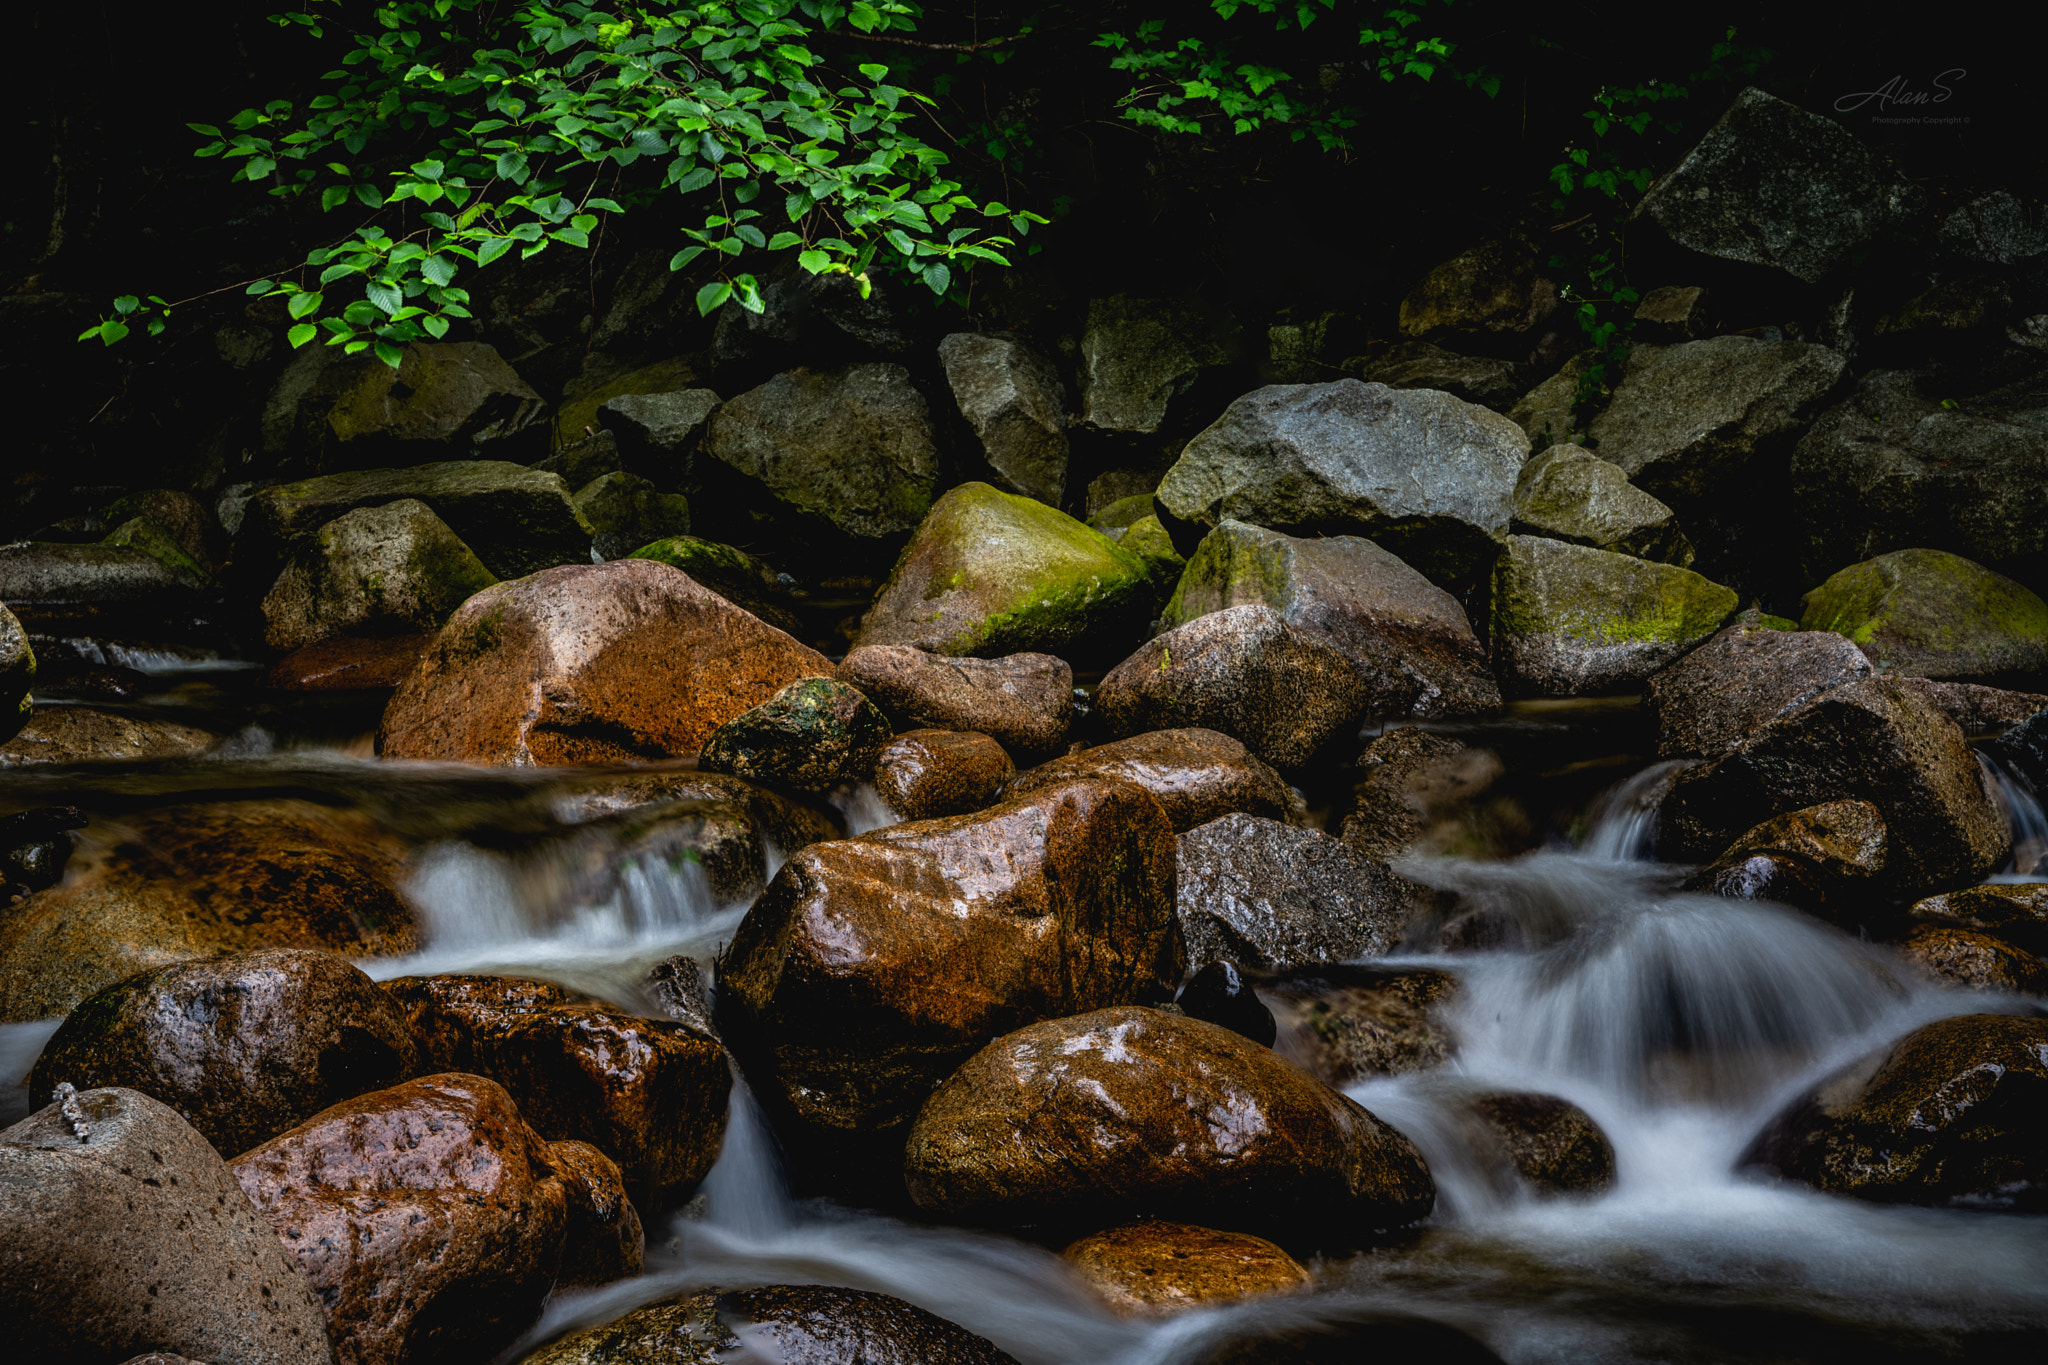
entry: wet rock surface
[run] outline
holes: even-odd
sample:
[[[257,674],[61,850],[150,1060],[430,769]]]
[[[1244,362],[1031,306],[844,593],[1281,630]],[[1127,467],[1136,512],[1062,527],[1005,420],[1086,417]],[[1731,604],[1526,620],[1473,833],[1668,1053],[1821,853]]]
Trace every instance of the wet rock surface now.
[[[1456,1053],[1456,1039],[1440,1012],[1453,1001],[1460,985],[1453,974],[1434,968],[1379,968],[1333,964],[1294,971],[1260,983],[1266,998],[1274,1004],[1280,1031],[1275,1052],[1330,1085],[1346,1085],[1360,1079],[1425,1071],[1441,1066]]]
[[[1112,1308],[1128,1315],[1163,1316],[1193,1308],[1256,1297],[1297,1292],[1310,1285],[1309,1273],[1280,1247],[1262,1238],[1180,1223],[1144,1221],[1097,1232],[1068,1246],[1061,1255]]]
[[[1211,959],[1197,968],[1182,987],[1174,1003],[1184,1015],[1223,1027],[1261,1046],[1270,1047],[1277,1041],[1277,1020],[1233,961],[1226,959]]]
[[[855,687],[827,677],[810,677],[790,683],[765,702],[723,723],[705,742],[699,762],[707,770],[819,792],[841,782],[866,780],[873,775],[877,757],[891,733],[887,718]]]
[[[874,766],[874,788],[886,805],[906,820],[922,820],[968,813],[994,804],[1015,772],[1015,765],[999,743],[986,735],[963,731],[920,729],[898,735],[881,748]]]
[[[40,706],[12,738],[0,746],[0,767],[106,762],[147,762],[196,757],[216,745],[219,737],[195,727],[163,719],[73,704]]]
[[[900,645],[862,645],[849,652],[834,676],[861,689],[892,718],[906,727],[972,731],[988,735],[1014,755],[1028,759],[1056,752],[1065,744],[1074,712],[1072,668],[1063,660],[1050,654],[1023,653],[991,658],[954,658]]]
[[[1179,835],[1177,910],[1192,967],[1224,957],[1244,966],[1282,971],[1306,965],[1381,956],[1392,950],[1405,932],[1415,888],[1381,863],[1368,859],[1338,838],[1257,816],[1233,813]]]
[[[1993,936],[1969,929],[1938,925],[1922,925],[1912,930],[1899,947],[1903,956],[1933,976],[1959,987],[2023,995],[2048,995],[2048,968],[2037,957]]]
[[[1451,811],[1479,796],[1503,773],[1502,762],[1492,752],[1414,727],[1401,727],[1377,737],[1360,752],[1355,765],[1355,780],[1337,827],[1339,836],[1368,859],[1384,863],[1410,851]]]
[[[1241,743],[1214,731],[1190,728],[1150,732],[1088,749],[1019,773],[1005,788],[1005,797],[1021,797],[1080,779],[1113,779],[1137,785],[1155,798],[1178,833],[1235,811],[1281,821],[1297,817],[1296,798],[1281,777]]]
[[[1533,1188],[1555,1194],[1598,1194],[1610,1188],[1615,1181],[1615,1156],[1608,1138],[1582,1109],[1559,1097],[1525,1092],[1490,1091],[1472,1097],[1469,1107],[1494,1134],[1514,1171]]]
[[[1776,816],[1743,834],[1714,862],[1688,879],[1685,886],[1739,899],[1774,900],[1792,904],[1853,928],[1881,891],[1887,856],[1887,832],[1880,810],[1868,801],[1840,800]]]
[[[1644,699],[1656,722],[1659,756],[1718,755],[1737,746],[1775,720],[1801,708],[1835,686],[1872,675],[1871,661],[1849,640],[1832,632],[1776,630],[1760,624],[1734,624],[1646,680]]]
[[[1917,921],[1979,931],[2010,942],[2034,953],[2048,952],[2048,884],[1987,884],[1928,898],[1912,906],[1911,917]]]

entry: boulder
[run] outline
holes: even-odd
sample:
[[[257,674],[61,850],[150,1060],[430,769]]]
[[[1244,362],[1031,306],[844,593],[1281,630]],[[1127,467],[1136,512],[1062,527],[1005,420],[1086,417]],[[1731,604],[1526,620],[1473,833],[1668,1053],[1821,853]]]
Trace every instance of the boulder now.
[[[906,1184],[922,1211],[950,1218],[998,1225],[1090,1221],[1146,1210],[1236,1229],[1356,1237],[1412,1225],[1428,1214],[1436,1196],[1427,1168],[1407,1139],[1350,1100],[1228,1029],[1146,1008],[1123,1006],[1037,1023],[999,1038],[967,1060],[923,1105],[903,1153]]]
[[[588,563],[592,530],[575,508],[560,477],[503,461],[456,461],[393,469],[374,469],[330,475],[262,490],[249,499],[236,543],[236,561],[252,582],[265,583],[327,524],[353,511],[409,499],[424,503],[496,577],[511,580],[565,563]]]
[[[29,720],[33,712],[30,690],[35,681],[37,662],[20,622],[4,604],[0,604],[0,744],[10,740]]]
[[[212,748],[218,737],[205,731],[171,721],[84,706],[59,704],[39,706],[10,740],[0,746],[0,768],[102,762],[149,762],[194,757]]]
[[[2036,790],[2048,789],[2048,709],[2043,709],[2005,731],[1986,746],[1986,751]]]
[[[1306,965],[1383,956],[1393,950],[1405,932],[1414,888],[1380,862],[1366,859],[1342,841],[1328,835],[1252,815],[1232,814],[1203,824],[1178,836],[1177,911],[1191,967],[1226,958],[1242,966],[1282,971]]]
[[[1173,1002],[1184,1015],[1226,1028],[1264,1047],[1271,1047],[1277,1041],[1277,1020],[1232,960],[1214,958],[1194,971]]]
[[[1553,1194],[1599,1194],[1610,1188],[1615,1180],[1615,1154],[1606,1136],[1581,1108],[1558,1097],[1528,1092],[1488,1091],[1472,1096],[1467,1105],[1524,1183],[1540,1191]]]
[[[668,537],[686,535],[691,530],[690,502],[681,494],[661,492],[653,482],[636,474],[619,470],[601,475],[580,488],[572,500],[577,510],[593,528],[593,550],[599,558],[607,560],[628,557],[648,545]]]
[[[633,471],[653,480],[658,487],[674,488],[688,483],[708,434],[710,417],[723,400],[711,389],[685,387],[658,392],[621,394],[608,398],[599,405],[598,418],[617,441],[621,455]]]
[[[91,821],[76,807],[33,807],[0,818],[0,904],[9,904],[23,896],[58,884],[75,846],[69,831],[86,827]]]
[[[324,640],[291,652],[267,670],[262,681],[265,688],[292,691],[394,691],[416,667],[432,639],[432,634],[407,634],[383,637],[344,637]]]
[[[1868,801],[1847,799],[1825,803],[1770,818],[1739,837],[1715,862],[1687,881],[1686,887],[1737,898],[1778,900],[1821,915],[1853,930],[1860,921],[1858,913],[1881,894],[1887,858],[1887,829],[1878,808]]]
[[[343,358],[324,347],[301,353],[278,381],[261,416],[264,450],[311,469],[356,469],[503,441],[529,431],[546,414],[546,405],[492,346],[481,343],[416,341],[405,346],[397,370],[368,354]]]
[[[1805,597],[1801,629],[1832,631],[1850,639],[1874,665],[1892,674],[1980,682],[2038,678],[2048,671],[2048,603],[2020,584],[1967,559],[1937,550],[1910,549],[1893,552],[1839,571]]]
[[[2037,957],[1993,936],[1971,930],[1943,925],[1922,925],[1912,930],[1900,946],[1901,955],[1944,983],[1968,989],[2019,995],[2041,995],[2048,992],[2048,968]]]
[[[290,651],[339,635],[389,635],[435,631],[467,598],[499,581],[426,504],[411,498],[378,506],[358,508],[324,525],[299,549],[263,599],[265,642],[273,650]]]
[[[398,978],[385,986],[419,1041],[421,1069],[485,1075],[507,1088],[525,1121],[544,1139],[589,1144],[614,1162],[632,1198],[651,1213],[686,1198],[709,1170],[722,1143],[731,1078],[723,1048],[714,1034],[679,1021],[640,1017],[572,996],[545,983],[475,975]]]
[[[844,835],[843,818],[829,805],[769,789],[732,776],[702,772],[670,770],[622,774],[605,774],[575,783],[566,782],[554,809],[558,818],[571,823],[591,823],[627,815],[657,816],[698,809],[706,822],[704,835],[693,844],[708,873],[717,873],[715,861],[707,858],[712,848],[730,843],[775,847],[778,858],[811,843],[839,838]],[[710,832],[711,823],[735,819],[747,827],[737,840]],[[617,861],[615,855],[606,854],[606,863]],[[758,893],[758,885],[745,898]]]
[[[1971,201],[1947,216],[1936,235],[1936,243],[1943,252],[1958,260],[1976,265],[2003,266],[2018,265],[2048,253],[2048,224],[2032,221],[2024,205],[2011,192],[2001,189]]]
[[[1197,547],[1160,619],[1166,631],[1208,614],[1241,605],[1268,606],[1293,625],[1329,638],[1372,686],[1366,715],[1427,718],[1488,713],[1499,707],[1499,691],[1486,667],[1485,654],[1458,600],[1370,540],[1349,536],[1301,539],[1226,518]]]
[[[1670,508],[1633,485],[1619,466],[1575,444],[1554,445],[1533,456],[1523,467],[1516,486],[1512,531],[1602,549],[1685,568],[1695,557]]]
[[[775,1285],[732,1292],[704,1291],[650,1303],[610,1322],[571,1333],[522,1358],[522,1365],[740,1365],[765,1359],[795,1365],[1016,1365],[1015,1361],[983,1338],[902,1300],[874,1292],[820,1285]]]
[[[818,792],[843,782],[864,781],[873,776],[876,759],[892,734],[888,719],[855,687],[828,677],[806,677],[790,683],[766,701],[723,723],[704,743],[699,766],[706,770]]]
[[[1435,390],[1399,391],[1347,379],[1320,385],[1268,386],[1234,401],[1217,421],[1192,439],[1156,491],[1161,506],[1181,520],[1215,524],[1230,518],[1294,534],[1353,533],[1369,537],[1440,584],[1462,584],[1482,571],[1497,552],[1510,521],[1515,483],[1528,450],[1528,437],[1513,421]]]
[[[1182,975],[1183,957],[1173,913],[1173,840],[1167,817],[1154,797],[1126,781],[1084,780],[1042,787],[975,814],[893,826],[853,839],[810,846],[791,857],[740,923],[719,966],[721,1024],[755,1091],[802,1139],[823,1138],[837,1163],[884,1160],[930,1091],[966,1057],[999,1035],[1032,1022],[1169,994]]]
[[[1850,1065],[1781,1111],[1749,1146],[1743,1161],[1819,1189],[1880,1202],[2037,1210],[2048,1206],[2048,1149],[2037,1117],[2048,1100],[2048,1019],[1979,1014],[1939,1020]]]
[[[1840,909],[1830,905],[1828,893],[1811,867],[1793,856],[1770,850],[1729,853],[1686,879],[1682,888],[1729,899],[1772,902],[1819,914]]]
[[[364,1365],[399,1365],[486,1357],[509,1345],[538,1315],[561,1270],[571,1221],[568,1201],[591,1169],[603,1170],[580,1151],[565,1154],[570,1180],[557,1173],[554,1149],[527,1126],[502,1086],[478,1076],[446,1072],[343,1102],[239,1157],[229,1169],[306,1276],[325,1307],[328,1330],[342,1359]],[[615,1196],[606,1202],[625,1212],[632,1206]]]
[[[1800,709],[1831,688],[1872,675],[1871,661],[1851,642],[1833,633],[1780,631],[1760,624],[1737,623],[1648,678],[1643,697],[1657,730],[1659,757],[1716,756],[1733,749],[1777,719]]]
[[[1631,255],[1654,272],[1690,276],[1706,263],[1733,263],[1816,284],[1836,272],[1905,212],[1905,188],[1888,166],[1834,121],[1753,88],[1744,90],[1702,140],[1646,193],[1630,217],[1627,236]]]
[[[988,735],[1013,754],[1030,759],[1063,749],[1074,717],[1073,669],[1063,660],[1050,654],[1023,653],[988,659],[934,655],[911,646],[858,646],[847,654],[834,676],[861,689],[900,726],[971,731]]]
[[[1022,652],[1074,652],[1118,648],[1117,639],[1138,635],[1155,604],[1147,565],[1139,557],[1055,508],[975,481],[950,489],[926,514],[863,621],[856,645],[909,645],[932,653],[989,657]]]
[[[162,488],[139,491],[119,498],[102,510],[101,522],[115,528],[102,543],[139,544],[162,557],[166,555],[198,577],[212,577],[226,557],[226,539],[212,510],[189,491]]]
[[[47,1043],[28,1081],[32,1093],[47,1093],[62,1081],[80,1088],[124,1086],[171,1106],[226,1157],[243,1152],[339,1101],[396,1084],[416,1072],[416,1048],[405,1018],[388,995],[345,958],[304,949],[270,949],[227,955],[145,971],[107,988],[78,1005]]]
[[[1435,267],[1400,303],[1399,326],[1404,335],[1419,338],[1461,338],[1487,350],[1488,342],[1525,355],[1533,347],[1527,338],[1557,310],[1556,287],[1539,273],[1536,246],[1519,235],[1491,239]]]
[[[621,802],[619,790],[570,798],[555,805],[557,813],[576,817],[572,829],[535,831],[526,841],[528,864],[524,881],[533,889],[532,907],[548,915],[548,928],[565,929],[575,913],[608,905],[643,930],[675,913],[665,891],[649,885],[650,875],[660,882],[674,876],[693,889],[700,886],[719,905],[743,904],[761,892],[767,878],[769,837],[758,802],[708,785],[721,775],[678,773],[661,800]],[[844,831],[830,821],[818,820],[823,831],[798,833],[795,843],[838,837]]]
[[[1443,1016],[1458,994],[1458,978],[1435,968],[1381,968],[1327,963],[1263,981],[1264,998],[1274,1006],[1279,1032],[1274,1051],[1301,1069],[1331,1085],[1349,1085],[1359,1080],[1427,1071],[1441,1066],[1456,1054],[1456,1038]]]
[[[1110,538],[1123,548],[1136,555],[1144,563],[1156,597],[1162,597],[1171,592],[1185,570],[1186,560],[1157,516],[1146,515]]]
[[[1055,759],[1017,775],[1005,790],[1006,799],[1055,788],[1078,779],[1116,779],[1146,789],[1158,802],[1176,832],[1184,832],[1233,811],[1278,819],[1301,818],[1298,798],[1280,776],[1242,744],[1216,731],[1189,728],[1150,732]]]
[[[609,764],[694,754],[720,725],[763,701],[800,676],[830,676],[831,662],[667,566],[650,560],[629,559],[598,565],[566,566],[488,589],[467,601],[437,636],[385,711],[377,746],[383,757],[522,766]]]
[[[1922,896],[1976,882],[2003,863],[2011,847],[2005,820],[1985,790],[1977,762],[1954,723],[1902,684],[1885,678],[1869,678],[1836,686],[1808,705],[1772,720],[1724,756],[1680,774],[1662,799],[1658,819],[1658,850],[1665,859],[1703,861],[1716,857],[1743,832],[1776,815],[1828,802],[1857,798],[1875,806],[1885,822],[1887,848],[1884,879],[1888,894]]]
[[[1429,829],[1452,811],[1480,796],[1505,770],[1499,758],[1491,752],[1413,727],[1400,727],[1378,736],[1361,751],[1356,761],[1354,787],[1339,819],[1338,835],[1372,862],[1385,863],[1414,850]]]
[[[970,813],[993,804],[1015,772],[1014,764],[1001,745],[987,735],[964,731],[916,729],[894,737],[882,748],[875,762],[873,785],[885,804],[905,820],[923,820]]]
[[[1504,413],[1516,403],[1526,382],[1523,367],[1509,361],[1487,357],[1460,355],[1421,340],[1398,344],[1359,370],[1357,377],[1367,383],[1379,383],[1396,390],[1438,390],[1470,403]]]
[[[1071,1244],[1060,1254],[1113,1310],[1130,1316],[1166,1316],[1193,1308],[1305,1290],[1311,1282],[1308,1272],[1278,1245],[1253,1235],[1149,1219],[1097,1232]]]
[[[219,1154],[172,1109],[133,1090],[101,1089],[77,1093],[0,1132],[0,1320],[8,1324],[9,1349],[27,1360],[113,1362],[164,1347],[218,1365],[332,1365],[336,1358],[314,1288],[239,1188]]]
[[[918,339],[907,327],[902,294],[882,275],[860,281],[845,273],[813,275],[801,271],[763,283],[760,292],[761,311],[754,312],[732,299],[719,311],[712,353],[721,369],[787,366],[793,357],[806,364],[861,354],[904,355]]]
[[[1990,883],[1923,899],[1911,908],[1910,917],[1916,921],[1977,931],[2011,943],[2033,954],[2048,953],[2048,883],[2008,884]]]
[[[1235,320],[1196,301],[1147,299],[1121,295],[1091,300],[1081,341],[1081,421],[1098,432],[1144,437],[1183,429],[1205,416],[1204,390],[1249,358],[1241,328]]]
[[[776,573],[759,560],[733,547],[689,536],[670,536],[642,545],[627,558],[653,560],[681,570],[699,584],[778,629],[800,637],[806,628],[792,609],[787,585],[791,580]]]
[[[985,461],[1010,491],[1058,507],[1064,502],[1068,463],[1067,396],[1052,365],[1025,344],[1013,337],[963,332],[948,335],[939,342],[938,353],[957,406],[982,445]]]
[[[1630,689],[1711,636],[1740,602],[1735,592],[1686,569],[1554,540],[1515,534],[1495,568],[1492,583],[1491,633],[1496,668],[1509,688],[1526,694],[1572,696]]]
[[[1569,357],[1557,372],[1528,391],[1508,411],[1509,419],[1525,431],[1534,450],[1540,451],[1554,444],[1582,442],[1586,437],[1578,410],[1580,388],[1585,375],[1596,365],[1604,365],[1601,351],[1587,350]]]
[[[0,600],[27,630],[40,634],[68,634],[151,625],[161,631],[164,622],[188,617],[201,606],[201,584],[190,575],[133,546],[26,541],[0,545]]]
[[[1704,339],[1715,332],[1712,291],[1699,286],[1661,286],[1643,294],[1633,316],[1633,336],[1639,343],[1668,344]]]
[[[823,370],[799,368],[783,372],[720,406],[711,417],[707,446],[712,456],[766,494],[773,505],[802,524],[825,529],[858,543],[884,541],[914,528],[932,506],[939,464],[925,399],[901,365],[868,363]]]
[[[1900,680],[1931,702],[1972,737],[1993,735],[2017,726],[2048,708],[2048,694],[2020,692],[1979,684],[1906,677]]]
[[[67,880],[0,909],[0,1022],[40,1019],[66,1013],[90,996],[141,971],[219,953],[278,947],[324,949],[356,957],[404,954],[420,947],[413,911],[398,894],[399,860],[368,819],[291,800],[162,807],[109,825],[111,838],[74,856]]]

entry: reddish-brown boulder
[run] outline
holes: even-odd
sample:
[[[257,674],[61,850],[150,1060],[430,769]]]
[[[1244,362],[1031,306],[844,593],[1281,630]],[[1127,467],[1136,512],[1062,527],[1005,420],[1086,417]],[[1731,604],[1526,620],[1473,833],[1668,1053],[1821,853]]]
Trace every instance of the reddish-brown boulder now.
[[[338,637],[311,644],[285,655],[266,672],[262,685],[272,689],[298,691],[359,691],[396,689],[414,669],[433,638],[431,634],[405,634],[385,637]]]
[[[1134,783],[1154,794],[1179,834],[1227,814],[1239,812],[1285,821],[1300,821],[1303,815],[1293,791],[1281,776],[1240,741],[1213,730],[1189,728],[1148,732],[1049,761],[1017,775],[1005,788],[1005,797],[1024,795],[1053,785],[1083,778],[1112,778]]]
[[[882,750],[876,762],[873,784],[884,803],[906,820],[923,820],[973,812],[994,803],[1016,770],[1004,748],[988,735],[963,731],[921,729],[895,736]]]
[[[861,689],[899,725],[983,732],[1015,754],[1033,758],[1054,753],[1065,743],[1073,716],[1073,674],[1067,662],[1050,654],[1022,653],[987,659],[948,657],[904,645],[864,645],[849,652],[835,676]]]
[[[1067,1246],[1062,1256],[1116,1312],[1138,1316],[1164,1316],[1189,1309],[1248,1298],[1296,1292],[1310,1285],[1309,1273],[1280,1247],[1260,1237],[1180,1223],[1146,1220],[1105,1230]]]
[[[1924,924],[1914,929],[1899,948],[1904,956],[1938,979],[1964,988],[2030,995],[2048,994],[2048,970],[2037,957],[1989,934],[1946,925]]]

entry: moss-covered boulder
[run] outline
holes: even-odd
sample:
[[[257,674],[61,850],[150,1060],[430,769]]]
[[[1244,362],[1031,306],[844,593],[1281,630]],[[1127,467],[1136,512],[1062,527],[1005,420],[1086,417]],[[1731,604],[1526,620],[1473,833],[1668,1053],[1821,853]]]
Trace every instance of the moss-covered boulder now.
[[[499,581],[428,505],[413,498],[378,506],[358,508],[321,527],[281,573],[262,602],[266,644],[278,651],[292,651],[339,635],[395,635],[436,631],[464,600]]]
[[[1516,488],[1512,529],[1517,533],[1534,535],[1688,567],[1696,557],[1669,507],[1633,485],[1621,468],[1574,444],[1560,444],[1534,455],[1523,467]]]
[[[1735,592],[1675,565],[1653,563],[1628,555],[1536,537],[1512,536],[1493,576],[1491,630],[1496,669],[1509,686],[1527,694],[1573,696],[1632,688],[1713,634],[1739,603]]]
[[[1157,516],[1149,514],[1132,523],[1119,534],[1111,536],[1121,547],[1137,556],[1146,566],[1156,594],[1162,596],[1169,593],[1184,571],[1186,562]]]
[[[626,558],[642,547],[665,537],[687,534],[691,527],[690,504],[682,494],[662,493],[652,481],[631,472],[614,471],[598,476],[578,490],[571,501],[594,529],[593,549],[601,559]]]
[[[791,608],[785,583],[762,561],[734,547],[688,535],[672,535],[641,545],[626,558],[651,560],[680,569],[696,582],[777,628],[793,634],[801,634],[802,623]]]
[[[985,483],[969,482],[946,492],[925,516],[863,623],[857,645],[908,645],[937,654],[989,657],[1021,652],[1115,652],[1117,639],[1139,634],[1154,605],[1150,572],[1145,561],[1072,517],[1032,499],[1005,493]]]
[[[1908,549],[1886,554],[1839,571],[1806,596],[1801,629],[1830,631],[1849,637],[1879,668],[1909,676],[1980,681],[2033,680],[2048,669],[2048,603],[2019,583],[1960,556],[1932,549]]]
[[[0,605],[0,744],[10,739],[28,722],[33,710],[29,692],[36,675],[37,661],[19,621],[4,605]]]
[[[699,765],[708,770],[821,792],[840,782],[866,780],[873,775],[876,759],[893,732],[885,715],[856,688],[831,678],[809,677],[793,681],[763,703],[722,724],[705,743]]]

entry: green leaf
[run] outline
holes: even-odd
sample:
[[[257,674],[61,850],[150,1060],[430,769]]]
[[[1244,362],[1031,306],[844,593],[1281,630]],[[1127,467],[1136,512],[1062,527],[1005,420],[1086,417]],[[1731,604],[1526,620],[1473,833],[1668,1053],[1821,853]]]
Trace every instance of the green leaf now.
[[[374,349],[377,358],[393,370],[401,369],[403,358],[403,350],[387,341],[380,340],[375,343]]]
[[[814,249],[802,252],[799,256],[799,264],[810,273],[817,274],[825,272],[832,265],[832,258],[828,252]]]
[[[324,297],[319,292],[304,292],[293,296],[287,303],[288,315],[294,319],[302,319],[318,310]]]
[[[435,315],[428,315],[420,321],[426,332],[436,339],[442,339],[449,330],[451,325],[446,317]]]
[[[110,346],[129,335],[130,329],[126,324],[116,320],[109,320],[95,328],[81,335],[80,340],[97,333],[105,346]]]
[[[696,296],[696,306],[701,316],[707,316],[725,302],[732,294],[732,284],[721,281],[715,281],[702,286]]]
[[[319,333],[319,329],[315,324],[303,322],[292,327],[288,333],[288,341],[294,349],[300,348],[315,339]]]
[[[401,290],[387,282],[374,280],[365,287],[366,300],[386,315],[396,312],[403,304],[403,294]]]
[[[699,245],[686,248],[676,253],[672,258],[669,264],[670,271],[677,271],[682,269],[707,249],[705,246]]]
[[[445,255],[434,255],[426,258],[422,263],[421,270],[425,278],[435,285],[446,286],[455,278],[457,267],[455,258]]]
[[[935,262],[924,269],[921,277],[935,295],[943,296],[950,284],[950,268],[943,262]]]

